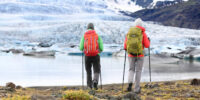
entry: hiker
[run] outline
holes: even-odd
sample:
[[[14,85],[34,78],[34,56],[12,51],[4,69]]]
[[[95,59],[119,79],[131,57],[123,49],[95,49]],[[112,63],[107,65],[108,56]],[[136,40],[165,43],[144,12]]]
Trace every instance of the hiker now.
[[[124,44],[124,49],[128,52],[129,68],[128,82],[128,86],[127,90],[128,92],[132,91],[132,85],[134,76],[135,74],[135,79],[134,92],[136,93],[140,93],[141,90],[140,87],[141,73],[143,68],[144,56],[144,47],[147,48],[149,48],[150,44],[150,42],[145,32],[145,28],[143,27],[142,26],[143,21],[139,18],[134,21],[135,26],[130,28],[126,36]]]
[[[83,51],[84,51],[85,57],[85,67],[87,74],[87,88],[88,86],[91,90],[93,88],[97,90],[98,89],[97,85],[98,86],[99,77],[101,69],[100,60],[100,54],[103,50],[103,42],[100,36],[95,32],[93,23],[89,23],[87,29],[87,30],[81,40],[80,45],[80,50]],[[92,78],[92,67],[93,65],[93,70],[94,74],[93,81]]]

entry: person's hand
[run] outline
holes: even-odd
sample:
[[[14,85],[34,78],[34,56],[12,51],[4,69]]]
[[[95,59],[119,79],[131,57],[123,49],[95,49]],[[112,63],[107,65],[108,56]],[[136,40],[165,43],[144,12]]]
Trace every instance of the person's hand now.
[[[148,37],[149,42],[150,40],[150,38]]]
[[[123,49],[126,51],[126,48]]]

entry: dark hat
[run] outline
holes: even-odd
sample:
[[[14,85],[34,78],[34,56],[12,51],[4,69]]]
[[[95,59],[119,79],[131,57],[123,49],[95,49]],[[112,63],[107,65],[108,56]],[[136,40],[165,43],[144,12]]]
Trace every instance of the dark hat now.
[[[94,26],[93,23],[89,23],[87,29],[91,29],[94,30]]]

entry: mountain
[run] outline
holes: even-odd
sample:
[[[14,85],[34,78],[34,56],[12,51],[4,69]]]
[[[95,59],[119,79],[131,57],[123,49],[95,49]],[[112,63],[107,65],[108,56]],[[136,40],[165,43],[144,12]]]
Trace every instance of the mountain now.
[[[37,12],[42,13],[65,14],[78,13],[82,12],[93,13],[103,13],[108,11],[115,12],[122,11],[129,12],[133,12],[146,8],[151,8],[159,6],[163,6],[175,3],[178,3],[182,1],[187,1],[185,0],[1,0],[0,3],[0,13],[28,13],[26,12],[33,13]]]
[[[184,28],[200,29],[200,0],[189,0],[188,2],[184,2],[176,4],[170,6],[160,7],[161,8],[147,9],[141,10],[131,14],[125,13],[127,15],[136,18],[134,17],[139,17],[146,21],[153,21],[161,23],[168,26],[172,26]]]
[[[168,6],[176,4],[181,3],[185,1],[188,1],[186,0],[175,0],[169,1],[165,0],[167,1],[156,1],[155,3],[155,1],[148,6],[148,8],[159,8]]]

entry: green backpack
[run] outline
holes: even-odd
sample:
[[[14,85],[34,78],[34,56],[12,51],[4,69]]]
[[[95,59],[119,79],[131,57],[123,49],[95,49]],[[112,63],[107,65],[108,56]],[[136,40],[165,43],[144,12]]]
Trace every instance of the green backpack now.
[[[136,56],[143,54],[143,47],[142,43],[143,37],[142,30],[139,28],[135,27],[131,27],[129,30],[129,31],[127,35],[127,51],[128,53],[133,55]]]

